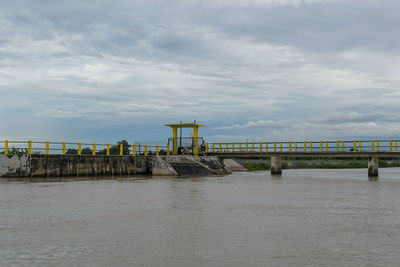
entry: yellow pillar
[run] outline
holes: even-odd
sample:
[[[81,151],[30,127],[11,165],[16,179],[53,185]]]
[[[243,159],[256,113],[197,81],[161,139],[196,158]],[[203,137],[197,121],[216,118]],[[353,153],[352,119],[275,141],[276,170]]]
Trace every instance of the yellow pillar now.
[[[321,140],[320,143],[320,152],[322,152],[322,146],[323,148],[322,142]]]
[[[167,152],[166,150],[167,155],[170,155],[170,148],[171,147],[167,146]]]
[[[375,141],[373,140],[371,140],[371,151],[374,151],[375,149]]]
[[[356,149],[356,140],[353,140],[353,150],[355,153]]]
[[[172,127],[172,131],[173,145],[173,155],[177,155],[178,153],[178,146],[177,131],[177,127]]]
[[[245,152],[248,152],[248,142],[246,142],[245,147]]]
[[[216,144],[212,143],[211,147],[213,154],[215,151],[215,145]]]
[[[235,145],[233,141],[232,144],[232,152],[235,152]]]
[[[336,149],[338,153],[339,151],[339,140],[337,140],[336,143]]]
[[[50,152],[50,147],[49,149],[50,144],[49,141],[46,141],[46,154],[47,156]]]
[[[393,142],[394,141],[390,140],[390,150],[392,153],[393,149]]]
[[[28,154],[32,154],[32,142],[30,139],[28,142]]]
[[[62,145],[62,154],[65,155],[66,153],[66,142],[63,142]]]
[[[289,141],[289,152],[292,152],[292,141]]]
[[[205,144],[205,152],[208,152],[209,150],[209,146],[207,141]]]
[[[283,144],[284,143],[280,142],[280,152],[282,152],[283,148]]]
[[[266,142],[266,151],[267,153],[269,148],[268,147],[268,142]]]
[[[225,147],[225,152],[229,152],[228,142],[227,144],[226,142]]]
[[[92,155],[96,155],[96,143],[93,143],[93,146]]]
[[[295,142],[295,152],[298,152],[298,144],[299,143]]]
[[[377,140],[376,143],[376,151],[379,152],[379,140]]]
[[[327,140],[326,142],[326,152],[330,151],[329,150],[329,145]]]
[[[123,145],[121,142],[120,147],[120,156],[123,155]]]
[[[346,151],[345,150],[345,144],[343,140],[342,142],[342,152]]]
[[[221,154],[222,150],[222,144],[223,143],[219,142],[219,151]]]
[[[136,146],[134,143],[132,146],[132,156],[136,156]],[[169,149],[169,148],[167,145],[167,154]]]
[[[262,152],[262,142],[259,142],[259,152]]]
[[[5,140],[5,145],[4,154],[6,154],[7,156],[8,152],[8,145],[9,141],[7,140]]]
[[[314,143],[310,142],[310,152],[314,151],[313,150],[313,144]]]
[[[274,141],[273,146],[273,152],[276,152],[277,143],[278,142]]]
[[[360,139],[358,143],[359,149],[360,153],[362,150],[362,143]]]
[[[307,150],[307,143],[308,142],[304,141],[304,152],[308,151]]]
[[[239,143],[238,146],[238,151],[241,152],[242,152],[241,145],[241,143]]]
[[[193,131],[194,145],[195,143],[194,148],[194,155],[197,156],[198,156],[199,152],[199,148],[198,131],[198,127],[196,126],[193,127]]]
[[[108,157],[110,154],[110,144],[107,144],[107,146],[106,153]]]
[[[148,154],[148,147],[146,143],[145,148],[144,155],[147,156]]]
[[[78,155],[81,155],[81,145],[82,145],[79,141],[78,146]]]
[[[396,139],[394,143],[395,149],[395,151],[398,151],[398,142]]]
[[[156,156],[159,156],[159,147],[160,146],[156,145]]]

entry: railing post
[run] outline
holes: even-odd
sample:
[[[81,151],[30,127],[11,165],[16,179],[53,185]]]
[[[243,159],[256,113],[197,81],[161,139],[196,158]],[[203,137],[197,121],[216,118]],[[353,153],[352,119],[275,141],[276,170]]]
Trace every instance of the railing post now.
[[[313,144],[311,140],[310,145],[310,152],[312,152],[313,148]]]
[[[232,143],[232,149],[231,147],[233,153],[234,151],[235,153],[235,145],[233,141]]]
[[[136,156],[136,146],[134,143],[132,146],[132,156]],[[169,153],[169,146],[167,146],[167,156]]]
[[[107,144],[106,155],[109,156],[110,154],[110,144]]]
[[[170,148],[168,145],[167,148],[166,154],[169,155],[170,155],[170,150],[169,152]]]
[[[342,142],[342,152],[346,151],[345,150],[345,144],[343,140]]]
[[[292,141],[289,141],[289,152],[292,152]]]
[[[5,140],[5,144],[4,153],[6,156],[8,153],[8,147],[9,141],[7,140]]]
[[[144,155],[147,156],[148,154],[148,147],[146,143],[145,148]]]
[[[65,155],[66,153],[66,142],[63,142],[62,145],[62,154]]]
[[[259,152],[262,152],[262,142],[259,142]]]
[[[225,152],[229,152],[229,146],[227,142],[225,145]]]
[[[276,140],[275,142],[274,140],[273,147],[273,152],[276,152],[277,144]]]
[[[45,151],[46,155],[49,155],[50,150],[49,152],[50,149],[49,146],[50,146],[50,142],[48,141],[46,141],[46,153]]]
[[[222,145],[220,141],[219,143],[219,151],[221,154],[222,150]]]
[[[78,152],[77,150],[79,156],[80,154],[81,156],[81,147],[82,145],[80,141],[78,144]]]
[[[248,152],[248,142],[246,142],[245,147],[245,152]]]
[[[396,139],[394,143],[395,147],[395,151],[398,151],[398,142]]]
[[[93,146],[92,155],[96,155],[96,143],[93,143]]]
[[[322,146],[322,141],[320,141],[320,152],[322,152],[323,148],[322,150],[323,144]]]
[[[156,156],[159,156],[159,147],[160,146],[156,145]]]
[[[280,142],[280,152],[284,151],[283,150],[283,142]]]
[[[393,150],[393,142],[394,141],[390,140],[390,152],[394,151]]]
[[[373,140],[371,140],[371,151],[373,152],[375,149],[375,141]]]
[[[376,143],[376,151],[379,152],[379,140],[377,140]]]
[[[212,143],[211,147],[213,154],[215,151],[215,145],[216,144]]]
[[[269,143],[267,142],[266,142],[266,151],[267,153],[269,149],[268,145],[269,147]]]
[[[297,154],[298,150],[298,144],[296,140],[295,145],[295,151]]]
[[[341,141],[337,140],[336,143],[336,149],[338,153],[339,151],[339,142]]]
[[[29,155],[32,154],[32,142],[30,139],[28,142],[28,153]]]
[[[353,140],[353,152],[356,152],[356,140]]]
[[[362,149],[362,143],[360,139],[358,143],[359,147],[359,150],[361,153]]]
[[[120,147],[120,156],[123,155],[123,145],[121,142]]]
[[[205,152],[208,152],[209,150],[209,146],[207,141],[205,144]]]
[[[327,140],[326,142],[326,152],[330,151],[329,150],[329,144]]]
[[[308,151],[307,150],[307,143],[308,142],[304,141],[304,152]]]
[[[238,143],[238,151],[241,152],[242,152],[241,145],[241,143]]]

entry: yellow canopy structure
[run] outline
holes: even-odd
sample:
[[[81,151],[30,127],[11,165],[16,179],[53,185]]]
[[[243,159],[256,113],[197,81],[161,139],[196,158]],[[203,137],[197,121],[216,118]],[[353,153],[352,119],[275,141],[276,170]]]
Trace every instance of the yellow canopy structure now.
[[[199,153],[198,134],[198,128],[203,126],[205,125],[198,124],[196,122],[192,123],[180,123],[170,124],[166,124],[164,125],[172,128],[173,148],[173,155],[177,155],[178,153],[178,147],[177,143],[178,133],[178,129],[185,128],[193,128],[193,133],[194,147],[193,151],[194,155],[198,155]]]

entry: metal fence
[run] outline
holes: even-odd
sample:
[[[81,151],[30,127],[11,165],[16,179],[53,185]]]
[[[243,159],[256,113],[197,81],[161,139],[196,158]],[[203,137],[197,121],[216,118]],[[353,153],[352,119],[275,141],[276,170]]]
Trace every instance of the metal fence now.
[[[360,151],[369,152],[377,152],[381,151],[394,152],[399,151],[399,146],[400,142],[397,140],[337,140],[335,141],[290,141],[280,142],[276,141],[270,142],[266,142],[262,141],[258,142],[243,142],[239,143],[231,142],[207,143],[205,148],[206,152],[222,153],[227,152],[294,152],[292,153],[301,152],[362,152]]]
[[[115,144],[93,143],[70,142],[30,141],[26,141],[0,140],[0,154],[60,154],[64,155],[68,154],[85,155],[140,155],[169,155],[171,151],[168,146],[162,145],[132,144],[132,145],[121,143]]]

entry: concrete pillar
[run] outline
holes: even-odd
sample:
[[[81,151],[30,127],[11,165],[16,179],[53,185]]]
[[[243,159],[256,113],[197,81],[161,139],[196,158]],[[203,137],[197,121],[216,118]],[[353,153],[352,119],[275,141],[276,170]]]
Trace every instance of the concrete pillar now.
[[[378,177],[378,161],[379,163],[378,157],[369,157],[368,160],[368,176],[371,177]]]
[[[277,156],[272,156],[271,159],[271,175],[281,175],[282,173],[282,164],[281,157]]]

